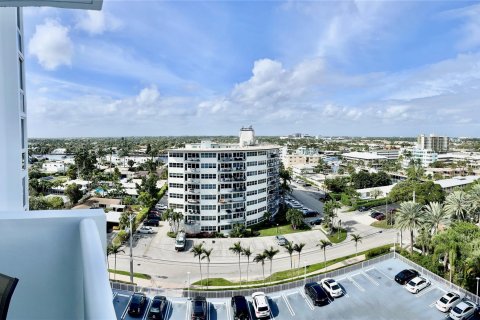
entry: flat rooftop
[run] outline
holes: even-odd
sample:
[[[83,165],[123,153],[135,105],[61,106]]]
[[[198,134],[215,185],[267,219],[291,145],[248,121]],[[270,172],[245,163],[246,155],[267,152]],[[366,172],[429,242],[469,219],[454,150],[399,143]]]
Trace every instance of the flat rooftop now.
[[[385,160],[388,158],[385,156],[380,156],[376,154],[365,152],[348,152],[350,153],[345,153],[341,155],[342,157],[358,159],[363,160]]]
[[[449,179],[437,180],[436,179],[435,183],[441,185],[442,189],[463,186],[474,182],[479,179],[480,179],[480,176],[462,176],[460,177],[454,177]]]
[[[364,267],[353,270],[349,267],[335,271],[333,277],[340,285],[345,293],[342,297],[331,299],[328,305],[321,307],[313,306],[310,299],[305,296],[302,286],[267,294],[271,312],[270,319],[283,320],[340,319],[370,320],[375,319],[396,320],[419,319],[427,320],[432,319],[445,319],[447,315],[435,309],[434,302],[451,289],[446,282],[438,283],[429,278],[433,284],[417,294],[412,294],[393,280],[394,276],[403,269],[412,268],[409,264],[397,258],[387,257],[383,261],[371,264],[366,262]],[[230,298],[208,298],[208,320],[215,320],[231,319],[233,314],[230,305]],[[169,298],[169,303],[165,318],[171,320],[179,320],[190,319],[191,306],[187,298]],[[128,291],[115,291],[113,300],[117,319],[131,319],[125,310],[132,293]],[[251,297],[247,296],[250,306],[250,314],[254,315],[253,308],[251,304]],[[480,320],[480,316],[470,318],[470,320]],[[152,297],[156,292],[145,292]],[[142,316],[148,311],[148,305]],[[416,268],[422,273],[422,268]],[[198,294],[192,292],[191,296]]]

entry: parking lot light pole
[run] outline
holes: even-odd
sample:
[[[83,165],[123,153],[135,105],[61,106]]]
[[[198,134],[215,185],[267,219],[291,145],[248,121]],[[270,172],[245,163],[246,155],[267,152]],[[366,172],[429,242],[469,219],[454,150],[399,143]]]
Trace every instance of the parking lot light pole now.
[[[130,229],[130,268],[130,282],[133,283],[133,255],[132,251],[133,233],[132,221],[134,217],[133,213],[132,215],[131,213],[129,217]]]
[[[478,302],[479,289],[479,285],[480,277],[476,277],[477,284],[476,291],[476,297],[477,295],[476,299],[477,305],[479,301]]]
[[[278,235],[279,231],[279,225],[277,222],[276,227],[276,232]]]
[[[304,287],[306,283],[306,273],[307,265],[307,261],[304,261]]]
[[[187,286],[188,284],[187,289],[187,298],[190,299],[190,273],[188,270],[187,275]]]

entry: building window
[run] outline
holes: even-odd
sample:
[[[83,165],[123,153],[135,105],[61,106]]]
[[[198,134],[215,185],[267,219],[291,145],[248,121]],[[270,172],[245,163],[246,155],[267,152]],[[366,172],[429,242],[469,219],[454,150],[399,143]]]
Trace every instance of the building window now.
[[[19,85],[22,90],[24,89],[23,80],[23,61],[20,57],[19,60]]]
[[[25,206],[27,201],[26,186],[26,178],[24,178],[26,177],[22,178],[22,185],[23,201],[23,206]]]
[[[23,152],[21,156],[22,160],[21,158],[22,164],[22,170],[25,170],[26,168],[26,154],[24,153]]]
[[[26,109],[25,111],[25,97],[23,92],[20,92],[20,107],[22,112],[25,113]]]
[[[22,53],[23,55],[22,39],[21,34],[19,33],[17,33],[17,38],[18,44],[17,42],[18,51]]]
[[[21,121],[21,143],[22,149],[25,148],[25,119],[22,118]]]
[[[21,29],[21,8],[19,7],[17,7],[17,26],[20,31]]]

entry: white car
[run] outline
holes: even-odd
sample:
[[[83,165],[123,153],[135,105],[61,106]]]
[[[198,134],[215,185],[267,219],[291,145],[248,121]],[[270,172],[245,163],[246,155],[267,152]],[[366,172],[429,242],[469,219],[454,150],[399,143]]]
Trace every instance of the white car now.
[[[461,320],[465,319],[469,317],[474,313],[476,309],[476,305],[472,302],[467,300],[461,302],[454,307],[453,308],[449,313],[449,317],[454,320]]]
[[[431,285],[431,282],[425,278],[423,277],[415,277],[407,283],[405,287],[409,292],[413,293],[417,293],[427,287]]]
[[[267,298],[263,292],[256,292],[252,294],[252,299],[253,299],[252,303],[254,310],[256,318],[270,318],[270,309]]]
[[[460,296],[457,294],[452,292],[448,292],[450,293],[447,293],[438,300],[435,305],[438,310],[442,312],[448,312],[461,301]]]
[[[165,210],[167,209],[167,205],[158,203],[155,205],[155,209],[156,208],[160,210]]]
[[[154,230],[150,227],[143,226],[141,227],[137,230],[137,232],[145,234],[153,234],[154,232]]]
[[[331,297],[339,297],[343,295],[343,290],[335,280],[331,278],[326,278],[322,280],[321,280],[320,284],[327,292]]]

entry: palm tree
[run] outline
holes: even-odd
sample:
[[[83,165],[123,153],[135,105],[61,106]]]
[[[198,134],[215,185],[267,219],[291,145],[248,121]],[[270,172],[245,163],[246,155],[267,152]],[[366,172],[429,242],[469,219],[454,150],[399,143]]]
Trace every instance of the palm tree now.
[[[250,256],[251,256],[253,252],[250,249],[250,247],[246,247],[248,248],[243,248],[242,253],[243,255],[247,257],[247,276],[246,281],[248,284],[249,274],[249,264]]]
[[[284,248],[288,253],[290,257],[290,266],[291,272],[293,269],[293,262],[292,255],[294,251],[295,251],[293,242],[287,242],[287,243],[284,247]]]
[[[300,261],[301,253],[304,247],[305,247],[305,243],[298,243],[300,244],[295,244],[294,247],[294,252],[295,250],[298,254],[298,264],[297,268],[300,268]]]
[[[325,272],[326,270],[326,249],[328,246],[332,246],[332,243],[330,241],[322,239],[323,240],[320,240],[319,244],[316,245],[319,246],[320,246],[321,250],[325,251],[324,252],[324,258]]]
[[[199,243],[199,244],[194,245],[190,252],[194,254],[194,257],[198,257],[199,266],[201,279],[201,283],[203,286],[203,280],[201,264],[201,259],[204,252],[203,247],[203,243]]]
[[[480,224],[480,184],[475,184],[472,188],[469,193],[470,197],[470,203],[472,210],[472,212],[477,212],[478,214],[477,220]]]
[[[467,220],[470,209],[471,202],[470,201],[467,193],[463,191],[454,191],[447,196],[445,200],[445,207],[446,211],[452,215],[457,219],[463,220]]]
[[[362,236],[361,236],[358,234],[351,234],[351,238],[353,238],[350,240],[355,242],[356,257],[357,255],[357,249],[358,243],[361,243]]]
[[[170,208],[167,208],[162,214],[162,218],[163,220],[168,222],[170,226],[170,231],[173,231],[173,216],[174,210]]]
[[[201,259],[206,259],[207,261],[207,290],[208,288],[210,279],[209,278],[209,272],[210,256],[213,250],[213,248],[209,249],[203,249],[203,255]]]
[[[110,246],[110,253],[113,254],[114,254],[114,282],[116,279],[116,270],[117,272],[116,265],[116,261],[117,255],[118,253],[122,253],[126,252],[122,249],[119,248],[121,248],[121,244],[117,243],[112,243]]]
[[[438,202],[432,202],[425,206],[424,207],[425,217],[425,221],[426,225],[431,233],[433,235],[437,233],[440,225],[445,225],[449,224],[450,220],[450,215],[445,209],[443,204]]]
[[[414,235],[414,231],[418,229],[423,225],[424,221],[422,214],[422,205],[414,202],[409,201],[401,203],[399,210],[396,215],[396,225],[402,230],[408,229],[410,232],[410,252],[413,253]]]
[[[257,263],[261,263],[262,265],[262,269],[263,277],[264,287],[265,285],[265,274],[264,270],[265,260],[267,258],[265,254],[263,253],[259,254],[258,254],[254,257],[253,261]]]
[[[232,247],[229,248],[230,251],[238,255],[239,277],[240,275],[240,287],[241,285],[241,270],[240,259],[243,249],[241,245],[240,241],[236,242],[235,242]]]
[[[295,231],[296,227],[302,224],[303,220],[304,217],[302,212],[296,209],[290,208],[286,213],[286,217],[287,221],[289,221],[292,226],[292,227]]]
[[[291,174],[289,170],[284,168],[283,165],[282,165],[279,172],[279,176],[282,181],[280,187],[282,194],[284,195],[292,190],[289,184],[291,183],[292,178]]]
[[[279,250],[273,248],[273,246],[271,246],[270,249],[265,249],[263,253],[270,262],[270,278],[272,275],[272,261],[275,255],[279,253]]]

